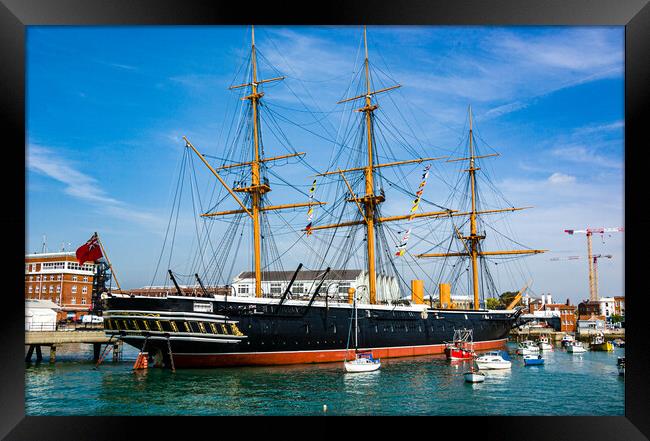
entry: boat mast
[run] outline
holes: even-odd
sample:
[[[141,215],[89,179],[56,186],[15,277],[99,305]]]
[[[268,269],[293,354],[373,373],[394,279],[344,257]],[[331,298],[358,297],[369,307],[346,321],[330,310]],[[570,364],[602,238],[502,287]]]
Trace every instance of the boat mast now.
[[[271,189],[267,185],[265,189],[260,186],[260,164],[258,106],[262,94],[258,93],[257,69],[254,26],[251,27],[252,41],[252,52],[251,56],[252,70],[252,84],[251,82],[252,93],[245,98],[251,101],[253,116],[253,160],[251,166],[251,185],[250,190],[252,202],[253,226],[254,256],[255,284],[255,294],[257,298],[262,297],[261,250],[260,208],[262,195]]]
[[[476,167],[475,160],[481,158],[499,156],[495,154],[475,156],[473,133],[473,120],[471,106],[468,107],[469,121],[469,157],[450,160],[446,162],[469,160],[469,167],[465,171],[469,173],[471,197],[471,211],[468,213],[455,213],[450,216],[469,215],[470,221],[470,236],[462,236],[461,232],[456,230],[458,238],[464,241],[465,252],[453,253],[427,253],[418,255],[417,257],[440,257],[467,256],[471,258],[472,274],[473,309],[478,311],[480,302],[478,257],[483,256],[533,254],[542,253],[547,250],[535,250],[531,249],[515,250],[481,251],[480,243],[487,236],[478,234],[477,220],[479,214],[497,213],[501,212],[522,210],[524,208],[512,208],[492,210],[477,211],[476,206],[476,171],[480,170],[480,167]]]
[[[381,202],[375,198],[374,193],[373,166],[373,146],[372,141],[373,137],[372,114],[379,106],[372,104],[372,97],[370,87],[368,50],[367,43],[367,29],[364,25],[365,70],[366,92],[365,101],[366,105],[361,109],[365,114],[367,134],[367,152],[368,160],[367,167],[365,171],[365,194],[364,199],[367,236],[368,276],[370,303],[372,304],[376,303],[376,285],[375,252],[374,211],[375,205]]]
[[[363,206],[363,210],[360,210],[363,220],[326,225],[314,226],[310,231],[365,224],[366,228],[368,285],[369,301],[372,305],[377,303],[375,226],[383,222],[406,220],[412,217],[433,217],[446,216],[455,210],[450,210],[409,215],[385,217],[377,217],[377,206],[386,200],[383,195],[376,195],[374,189],[374,174],[378,168],[443,159],[443,157],[435,158],[420,158],[412,160],[394,162],[383,164],[374,164],[373,125],[373,112],[380,107],[372,101],[374,95],[392,90],[401,87],[400,84],[378,90],[371,90],[369,61],[367,39],[367,29],[364,25],[364,47],[365,53],[364,64],[366,92],[362,95],[342,100],[337,103],[339,104],[364,98],[365,106],[355,110],[365,114],[367,145],[367,162],[366,166],[328,172],[317,175],[322,176],[340,174],[346,182],[352,197],[346,201],[356,203],[359,207]],[[355,196],[343,173],[349,173],[362,170],[365,178],[365,193],[360,197]]]
[[[354,294],[354,305],[355,327],[355,353],[358,349],[358,319],[357,304],[357,300],[356,291]]]
[[[470,249],[472,266],[473,284],[474,309],[478,309],[479,299],[479,292],[478,288],[479,284],[478,271],[478,255],[479,241],[486,237],[477,235],[476,195],[476,180],[475,173],[477,169],[475,166],[475,159],[473,141],[473,131],[471,105],[469,107],[469,148],[470,152],[469,161],[469,168],[468,170],[470,179],[471,193],[470,231],[470,235],[467,239],[470,243]]]
[[[318,205],[324,205],[324,202],[312,201],[305,203],[286,204],[273,206],[263,205],[263,195],[271,191],[269,184],[261,180],[260,167],[262,163],[270,162],[297,156],[304,156],[304,152],[288,154],[269,158],[262,158],[261,151],[259,105],[264,93],[259,91],[259,84],[283,80],[284,76],[268,79],[258,80],[258,70],[254,26],[251,26],[251,69],[252,75],[251,82],[229,87],[231,90],[246,87],[251,87],[251,93],[242,99],[251,101],[253,124],[253,150],[252,161],[225,165],[220,167],[215,170],[187,138],[183,137],[186,142],[186,146],[194,151],[218,180],[228,191],[234,200],[240,205],[242,209],[201,214],[202,217],[212,217],[244,213],[248,214],[253,223],[253,242],[255,285],[255,297],[262,297],[262,268],[261,245],[262,236],[260,219],[262,212],[273,211]],[[247,187],[230,188],[217,172],[217,170],[227,169],[244,166],[251,166],[251,184]],[[247,207],[236,195],[235,192],[249,193],[251,197],[251,208]]]

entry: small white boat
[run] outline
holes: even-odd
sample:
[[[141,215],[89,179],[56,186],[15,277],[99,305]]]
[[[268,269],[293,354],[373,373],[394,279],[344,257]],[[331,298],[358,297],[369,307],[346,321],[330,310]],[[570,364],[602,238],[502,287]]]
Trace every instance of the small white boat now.
[[[578,341],[570,342],[567,346],[567,352],[572,353],[582,353],[587,352],[587,350],[582,343]]]
[[[553,350],[553,346],[550,342],[548,336],[544,335],[541,335],[538,341],[538,346],[540,350],[544,351],[548,351]]]
[[[347,372],[352,373],[371,372],[380,369],[381,365],[380,359],[373,359],[372,352],[368,351],[358,352],[358,323],[357,302],[356,304],[357,297],[355,293],[354,298],[354,306],[353,304],[354,319],[350,324],[354,323],[355,332],[354,333],[354,337],[355,359],[348,361],[347,359],[347,355],[349,347],[349,338],[348,341],[348,345],[346,345],[346,357],[344,361],[344,367]]]
[[[498,369],[511,369],[511,362],[504,359],[499,351],[494,351],[477,357],[475,361],[479,369],[479,370]]]
[[[570,334],[565,334],[562,339],[561,342],[562,346],[567,346],[571,343],[575,341],[574,337]]]
[[[518,345],[516,352],[519,355],[533,355],[539,353],[539,348],[532,341],[528,340],[526,340]]]
[[[463,374],[466,382],[473,383],[477,383],[484,382],[486,375],[483,373],[479,371],[475,370],[471,370]]]
[[[344,362],[346,372],[354,373],[365,372],[370,372],[378,370],[381,366],[381,363],[379,359],[373,359],[371,353],[358,353],[354,360]]]

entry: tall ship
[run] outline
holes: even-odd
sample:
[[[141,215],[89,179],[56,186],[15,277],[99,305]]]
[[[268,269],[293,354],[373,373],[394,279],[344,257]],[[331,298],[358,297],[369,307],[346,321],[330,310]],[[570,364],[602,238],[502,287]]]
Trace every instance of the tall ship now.
[[[472,330],[475,351],[502,348],[521,311],[517,309],[486,309],[486,294],[496,295],[496,288],[487,266],[493,256],[510,258],[544,252],[536,249],[485,250],[484,216],[521,210],[513,207],[482,209],[479,188],[480,161],[498,154],[481,155],[477,150],[471,108],[461,157],[426,157],[409,148],[412,158],[396,158],[386,140],[386,130],[392,126],[378,117],[379,96],[390,95],[400,84],[374,87],[378,80],[369,61],[366,27],[360,47],[363,62],[356,72],[356,89],[338,103],[349,117],[325,170],[317,170],[295,148],[284,155],[266,156],[264,128],[277,136],[279,115],[263,98],[267,89],[287,78],[283,75],[259,79],[259,52],[252,27],[251,50],[243,68],[245,81],[229,88],[240,93],[241,107],[230,146],[224,147],[217,166],[185,136],[186,165],[198,157],[197,164],[213,178],[211,206],[200,215],[195,256],[189,275],[167,268],[170,291],[161,296],[109,292],[102,301],[106,333],[152,355],[157,365],[178,368],[335,362],[349,358],[349,330],[356,303],[356,351],[371,351],[376,358],[442,354],[457,330]],[[446,205],[434,204],[424,193],[434,163],[464,164],[458,185],[445,187],[451,194]],[[270,204],[271,180],[293,188],[306,197],[306,202]],[[312,171],[306,186],[296,185],[291,173],[275,173],[274,166],[296,160]],[[274,239],[281,227],[293,234],[295,242],[284,241],[285,250],[279,249]],[[411,188],[402,167],[422,173],[418,188]],[[393,193],[402,193],[390,202],[400,212],[384,215],[382,206]],[[295,261],[296,247],[302,246],[304,262],[285,270],[283,263]],[[235,264],[246,267],[239,251],[251,254],[247,270],[231,276]],[[193,288],[188,292],[177,279],[193,278]],[[456,292],[466,292],[466,301],[461,302],[451,295],[452,286]],[[214,221],[222,222],[218,233],[211,232]],[[177,226],[166,231],[173,243]],[[422,209],[428,203],[437,206],[435,212]],[[273,224],[272,216],[280,216],[284,224]],[[428,245],[430,249],[414,253],[414,248]],[[281,213],[294,213],[289,221]],[[389,169],[398,177],[391,180]],[[193,180],[192,189],[200,187]]]

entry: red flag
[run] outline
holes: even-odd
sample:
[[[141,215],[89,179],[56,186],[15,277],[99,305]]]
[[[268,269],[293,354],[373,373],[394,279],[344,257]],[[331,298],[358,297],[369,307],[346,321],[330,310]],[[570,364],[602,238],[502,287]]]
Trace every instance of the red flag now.
[[[87,242],[76,250],[76,258],[80,265],[82,265],[87,261],[95,261],[99,259],[103,256],[100,245],[98,239],[96,232]]]

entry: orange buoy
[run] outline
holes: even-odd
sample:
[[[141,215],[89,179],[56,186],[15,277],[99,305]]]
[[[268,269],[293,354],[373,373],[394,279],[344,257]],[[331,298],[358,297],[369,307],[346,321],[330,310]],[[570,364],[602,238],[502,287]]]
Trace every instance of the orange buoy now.
[[[133,367],[134,370],[145,369],[149,368],[148,367],[148,353],[146,352],[140,352],[137,357]]]

